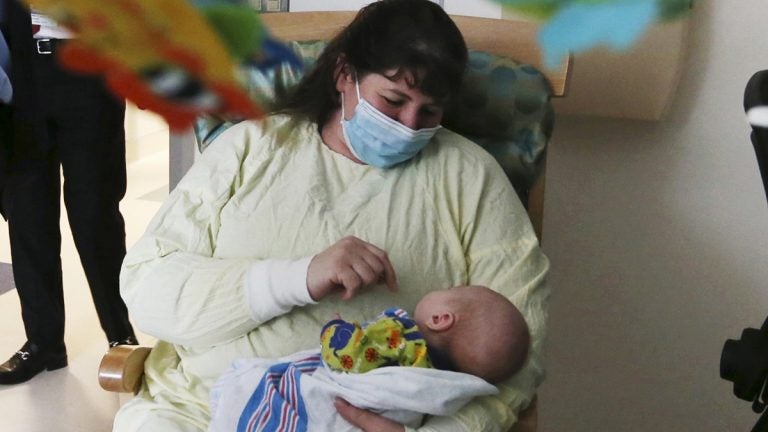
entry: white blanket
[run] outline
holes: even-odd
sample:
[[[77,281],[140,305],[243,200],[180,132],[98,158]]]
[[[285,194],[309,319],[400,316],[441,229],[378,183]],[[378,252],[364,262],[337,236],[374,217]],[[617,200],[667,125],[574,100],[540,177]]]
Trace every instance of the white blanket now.
[[[362,374],[349,374],[333,372],[322,366],[317,367],[312,373],[300,373],[298,381],[298,397],[302,402],[302,416],[306,415],[307,419],[282,419],[272,423],[280,426],[259,426],[252,423],[246,427],[247,419],[253,417],[255,408],[252,399],[266,371],[272,366],[284,363],[293,363],[313,356],[317,359],[318,351],[306,351],[278,359],[244,359],[235,361],[230,369],[216,382],[211,393],[211,409],[212,417],[209,432],[229,432],[249,430],[269,431],[298,430],[326,432],[360,431],[340,417],[333,406],[333,399],[338,396],[359,407],[372,410],[408,426],[417,427],[421,422],[423,414],[438,415],[450,415],[476,396],[497,394],[496,387],[479,378],[468,374],[431,369],[406,367],[384,367]],[[284,411],[270,404],[275,416],[284,416]]]

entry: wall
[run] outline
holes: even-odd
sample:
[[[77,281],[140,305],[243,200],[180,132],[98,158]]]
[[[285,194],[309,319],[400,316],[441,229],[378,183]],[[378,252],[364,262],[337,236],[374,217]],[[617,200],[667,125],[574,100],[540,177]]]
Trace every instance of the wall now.
[[[126,159],[128,164],[158,151],[167,151],[169,138],[169,129],[167,123],[159,116],[149,111],[141,110],[131,103],[127,103],[125,116],[126,152]]]
[[[502,9],[500,3],[490,0],[430,0],[441,5],[449,14],[477,16],[492,18],[501,18],[502,14]],[[289,10],[293,12],[310,11],[343,10],[356,10],[376,0],[325,0],[321,2],[316,0],[289,0]]]
[[[754,72],[768,68],[768,3],[763,0],[699,0],[692,16],[689,50],[682,85],[665,119],[657,122],[627,121],[559,116],[548,160],[544,221],[544,249],[553,264],[549,281],[553,291],[547,351],[548,378],[540,390],[540,430],[544,432],[644,431],[749,431],[758,418],[748,403],[733,396],[731,383],[719,377],[720,354],[725,340],[739,338],[744,327],[759,327],[768,315],[768,208],[742,108],[743,87]]]

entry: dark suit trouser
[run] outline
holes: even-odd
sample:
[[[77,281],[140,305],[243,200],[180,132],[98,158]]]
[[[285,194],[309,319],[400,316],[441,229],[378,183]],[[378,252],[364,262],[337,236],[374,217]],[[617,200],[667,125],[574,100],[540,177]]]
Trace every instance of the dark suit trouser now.
[[[11,112],[10,107],[0,102],[0,198],[2,197],[2,193],[8,174],[8,161],[10,154],[10,148],[11,132],[12,128],[11,123]],[[0,204],[0,214],[2,214],[2,207]]]
[[[20,141],[28,140],[42,151],[13,158],[5,197],[8,214],[13,269],[28,340],[46,349],[63,346],[65,313],[61,261],[60,205],[61,175],[63,171],[63,194],[70,228],[90,289],[100,322],[108,340],[119,340],[133,334],[126,307],[119,294],[119,271],[125,252],[125,224],[118,205],[125,193],[126,183],[124,116],[126,104],[112,97],[97,78],[69,73],[61,69],[52,55],[36,55],[34,71],[39,107],[43,114],[42,123],[31,126],[20,124],[14,130],[17,148]]]

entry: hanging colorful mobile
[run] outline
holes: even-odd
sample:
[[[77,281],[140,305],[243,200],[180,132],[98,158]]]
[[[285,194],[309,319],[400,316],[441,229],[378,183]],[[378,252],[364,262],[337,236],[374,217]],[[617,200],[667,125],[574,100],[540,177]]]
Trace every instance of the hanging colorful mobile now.
[[[140,107],[160,114],[174,130],[186,128],[199,116],[205,114],[220,114],[232,117],[251,118],[262,116],[262,109],[254,103],[239,80],[237,71],[239,63],[248,62],[264,68],[285,61],[301,65],[291,51],[272,38],[260,21],[258,12],[244,2],[233,0],[90,0],[27,0],[33,7],[76,33],[77,37],[66,44],[59,53],[60,62],[72,70],[103,75],[114,92]]]

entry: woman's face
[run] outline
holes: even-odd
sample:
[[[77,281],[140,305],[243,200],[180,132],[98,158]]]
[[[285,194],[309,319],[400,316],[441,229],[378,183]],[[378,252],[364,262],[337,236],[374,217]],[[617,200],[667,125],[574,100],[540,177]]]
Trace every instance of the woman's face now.
[[[440,124],[444,111],[443,105],[432,98],[424,94],[417,88],[410,85],[414,80],[410,72],[403,73],[395,80],[386,77],[395,75],[396,71],[387,71],[385,75],[374,73],[367,74],[359,80],[360,93],[361,97],[387,116],[414,130],[434,127]],[[344,93],[345,113],[347,120],[352,117],[358,102],[355,84],[356,76],[354,72],[346,73],[339,81],[340,91]]]

